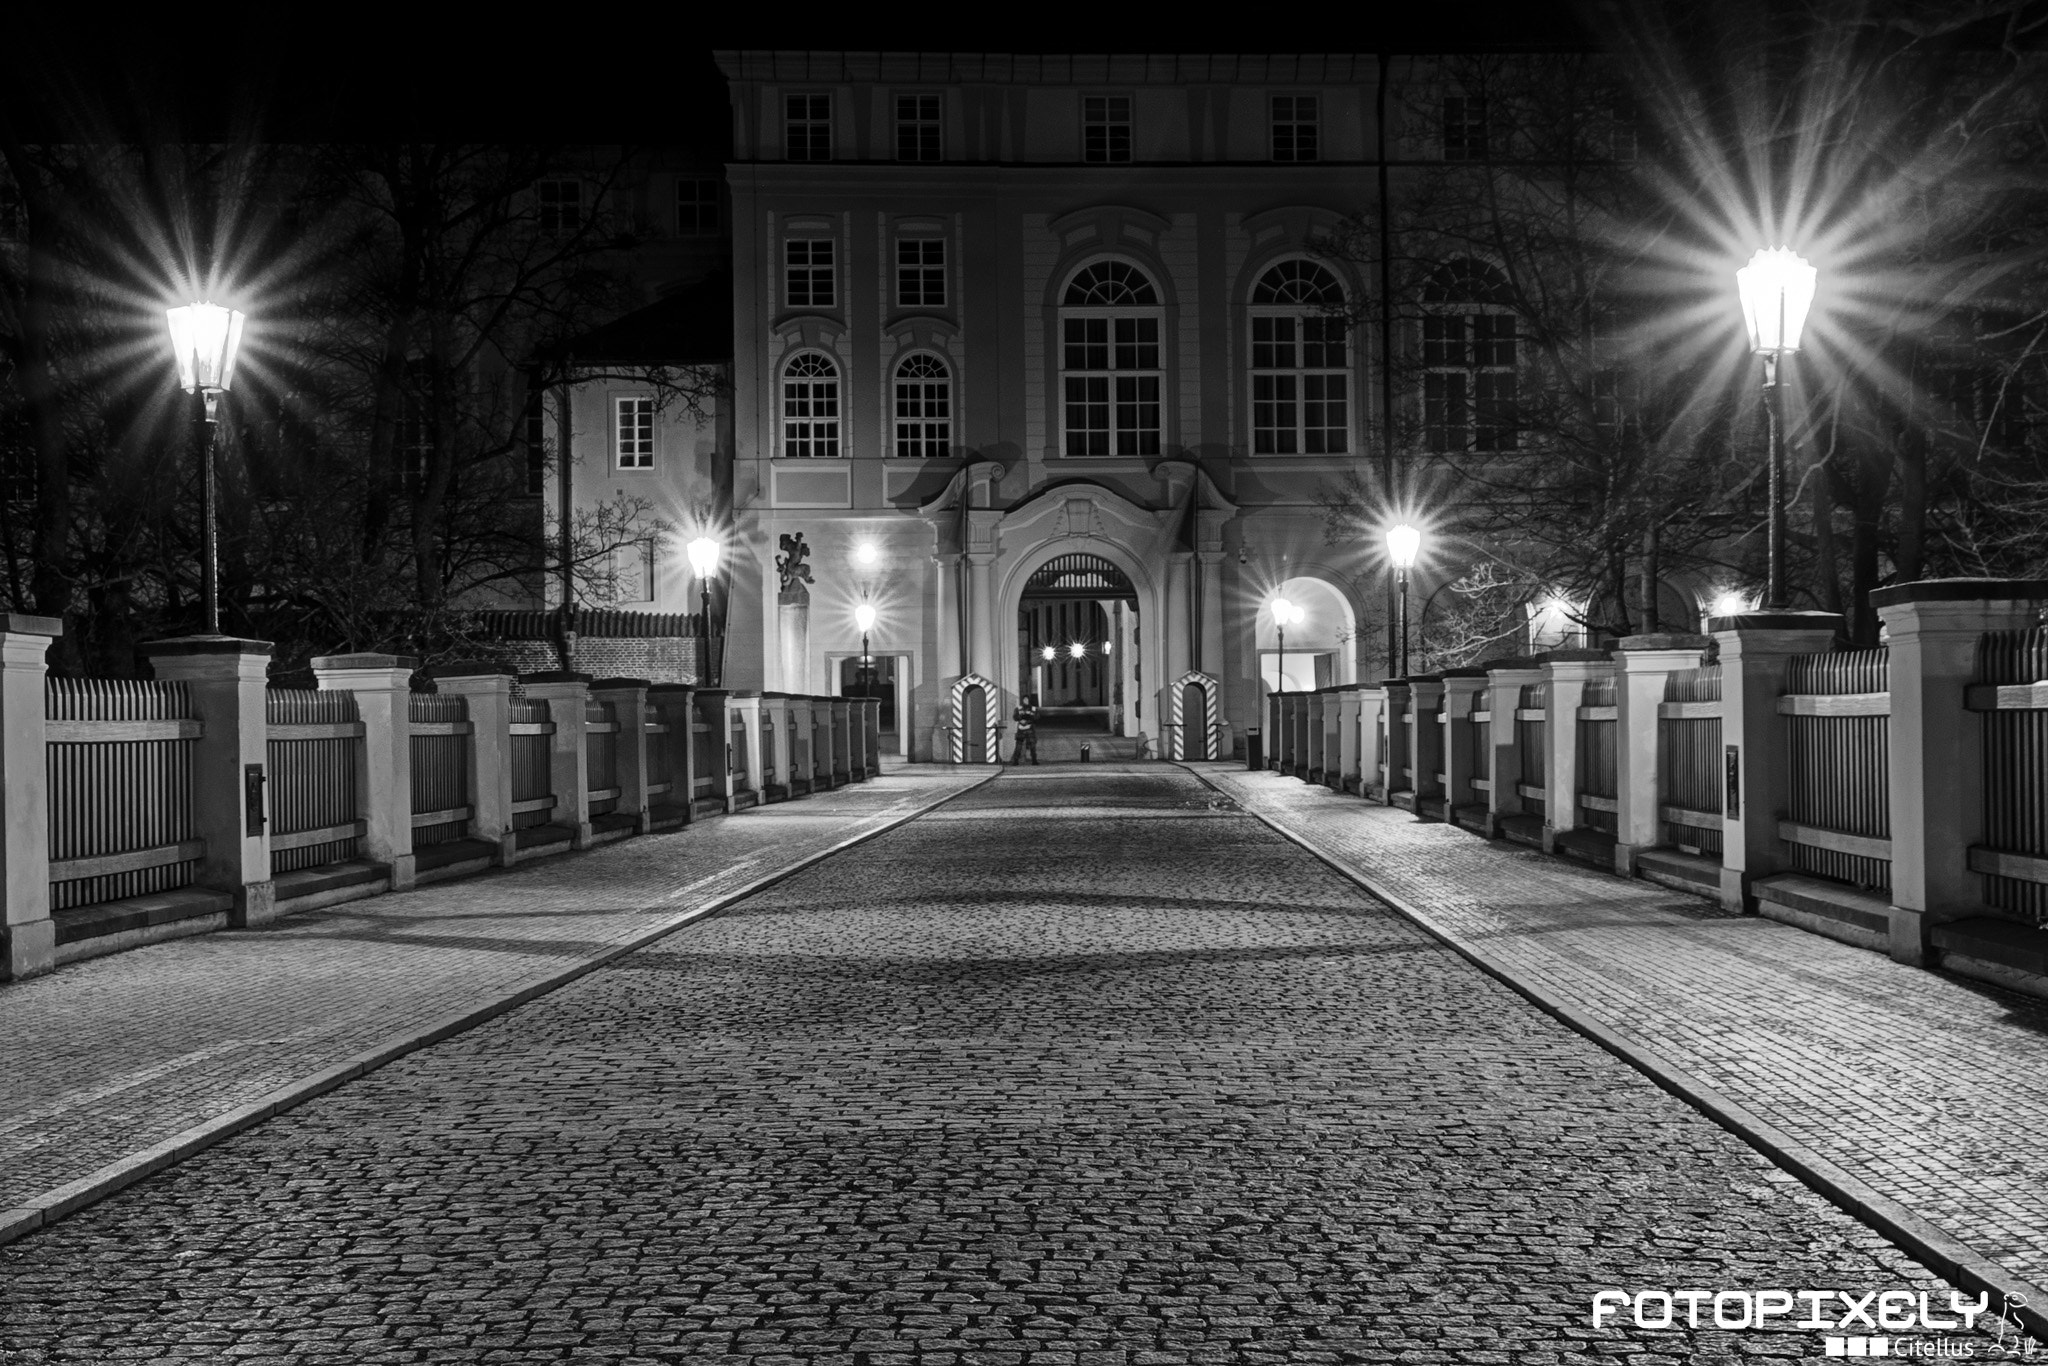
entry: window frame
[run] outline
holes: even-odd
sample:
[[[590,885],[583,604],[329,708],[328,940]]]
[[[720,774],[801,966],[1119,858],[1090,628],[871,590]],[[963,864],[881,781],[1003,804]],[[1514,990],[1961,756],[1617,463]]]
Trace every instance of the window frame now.
[[[846,459],[844,436],[846,387],[842,366],[836,357],[819,348],[806,346],[795,349],[781,360],[777,370],[777,406],[776,449],[779,457],[792,459]],[[829,403],[829,413],[806,412],[798,415],[791,412],[792,397],[790,386],[794,380],[831,384],[830,395],[806,395],[803,401],[810,404]],[[792,375],[796,367],[807,359],[822,362],[830,374]],[[808,430],[800,438],[791,436],[794,422],[826,427],[830,429],[822,435]],[[823,451],[794,449],[799,442],[805,445],[820,444],[831,448]]]
[[[1499,277],[1497,268],[1469,257],[1444,263],[1426,285],[1419,336],[1421,429],[1424,449],[1433,454],[1495,456],[1522,452],[1519,416],[1521,355],[1518,319],[1511,305],[1482,297],[1483,288],[1470,288],[1464,297],[1426,298],[1431,288],[1465,287],[1483,272]],[[1466,278],[1441,285],[1434,282],[1456,270]],[[1452,443],[1450,433],[1463,433],[1462,442]]]
[[[1134,458],[1163,454],[1168,441],[1171,412],[1168,362],[1171,356],[1164,296],[1152,271],[1118,256],[1084,262],[1069,273],[1061,289],[1054,340],[1059,381],[1056,397],[1061,458],[1085,459]],[[1065,300],[1088,272],[1108,262],[1123,266],[1143,279],[1153,303],[1068,304]],[[1091,436],[1100,430],[1106,450],[1075,450],[1075,435]],[[1071,365],[1076,345],[1082,348],[1083,362],[1092,358],[1086,353],[1100,347],[1104,365]],[[1139,360],[1150,346],[1154,365],[1119,365],[1128,350]],[[1084,325],[1092,321],[1102,321],[1099,341]],[[1084,323],[1077,342],[1071,323]],[[1103,422],[1099,428],[1091,420],[1098,408]],[[1075,425],[1076,409],[1082,410],[1084,424]],[[1149,408],[1152,421],[1149,427],[1141,420]],[[1131,323],[1128,340],[1119,322]],[[1133,419],[1127,426],[1122,419],[1127,410]]]
[[[572,236],[583,229],[588,219],[583,179],[572,176],[555,175],[541,177],[534,182],[537,228],[544,236],[555,238]],[[574,218],[565,222],[561,216],[562,203],[558,200],[550,203],[549,191],[557,191],[565,187],[574,191]]]
[[[1255,457],[1351,455],[1358,450],[1355,342],[1344,314],[1328,312],[1324,302],[1305,300],[1258,300],[1261,290],[1292,263],[1309,267],[1336,291],[1339,308],[1349,298],[1342,281],[1333,272],[1302,256],[1271,262],[1255,279],[1251,302],[1247,304],[1246,362],[1249,451]],[[1288,363],[1258,365],[1261,347],[1289,347]],[[1290,411],[1286,424],[1260,422],[1261,405]],[[1334,365],[1327,363],[1332,331],[1340,357]],[[1330,404],[1342,405],[1341,417],[1333,424],[1326,419]],[[1322,364],[1309,364],[1310,347],[1323,348]],[[1261,323],[1272,323],[1272,337],[1260,340]],[[1271,449],[1261,448],[1261,432],[1272,432]],[[1311,410],[1320,408],[1326,420],[1310,424]],[[1280,322],[1292,323],[1288,339],[1280,339]],[[1329,391],[1332,377],[1341,391],[1333,400]],[[1271,394],[1261,398],[1261,380],[1269,382]]]
[[[795,233],[783,237],[782,267],[783,305],[789,311],[832,312],[838,309],[836,237],[830,235]],[[800,303],[797,298],[796,280],[799,267],[806,272],[805,300]],[[800,243],[807,258],[800,267],[794,258]],[[827,296],[821,300],[817,296],[821,270]],[[821,246],[826,258],[821,264],[815,257]]]
[[[1102,93],[1082,94],[1081,135],[1081,160],[1086,165],[1117,165],[1130,164],[1134,161],[1135,139],[1135,98],[1131,93]],[[1096,128],[1103,129],[1102,155],[1095,155],[1090,144],[1090,131]],[[1099,122],[1091,120],[1090,105],[1096,101],[1104,102],[1104,116]],[[1111,130],[1122,128],[1123,134],[1120,156]],[[1120,121],[1112,116],[1112,107],[1120,101],[1124,115]]]
[[[896,106],[894,123],[895,137],[894,160],[906,164],[927,164],[945,160],[944,99],[941,93],[921,91],[896,92],[893,96]],[[921,107],[913,117],[906,118],[903,110],[907,101],[932,101],[933,113],[929,119],[925,118]],[[905,156],[905,131],[914,131],[917,155]],[[928,130],[931,138],[930,155],[924,155],[923,133]]]
[[[1439,132],[1441,141],[1442,160],[1450,162],[1485,162],[1493,155],[1493,131],[1486,96],[1460,94],[1445,94],[1442,103]]]
[[[832,93],[828,91],[784,91],[782,97],[783,156],[785,161],[813,163],[834,161],[834,114]],[[795,111],[795,101],[807,101],[806,111],[800,117]],[[805,130],[800,154],[797,134],[800,127]],[[816,105],[808,102],[822,102],[822,117],[816,111]],[[822,129],[822,145],[817,137]]]
[[[675,235],[680,238],[719,238],[724,233],[724,216],[720,181],[714,177],[682,174],[677,176],[675,184]],[[685,192],[691,189],[709,187],[709,198],[693,198],[688,205],[698,225],[693,228],[685,227]],[[708,212],[710,221],[708,228],[704,225],[704,215]]]
[[[1269,95],[1267,103],[1269,118],[1269,160],[1282,164],[1303,164],[1319,162],[1321,149],[1320,136],[1322,103],[1319,94],[1286,93]],[[1282,155],[1282,128],[1291,129],[1289,153]],[[1308,132],[1308,145],[1304,156],[1299,141],[1303,128]],[[1307,119],[1300,118],[1300,107],[1304,102],[1310,107]],[[1288,116],[1283,120],[1280,106],[1284,100],[1289,106]]]
[[[638,392],[614,394],[610,396],[612,470],[620,472],[650,471],[655,468],[658,440],[657,403],[652,395]],[[630,405],[634,416],[634,433],[629,439],[627,414]]]
[[[890,453],[896,459],[933,459],[949,457],[954,446],[955,380],[954,367],[948,358],[927,347],[917,347],[897,357],[890,370]],[[942,386],[937,395],[941,411],[904,414],[904,389],[906,385],[924,385],[927,391],[916,398],[917,403],[930,403],[932,385]],[[942,374],[905,376],[904,371],[920,360],[937,366]],[[923,427],[923,432],[906,438],[905,427]],[[906,445],[937,447],[929,450],[906,449]]]
[[[893,300],[897,310],[943,310],[950,306],[949,252],[944,236],[922,236],[904,235],[896,238]],[[909,250],[923,256],[927,247],[936,247],[937,263],[925,260],[906,262],[904,258]],[[918,298],[914,300],[906,296],[905,285],[914,272],[918,281]],[[938,298],[931,298],[930,285],[936,277]]]

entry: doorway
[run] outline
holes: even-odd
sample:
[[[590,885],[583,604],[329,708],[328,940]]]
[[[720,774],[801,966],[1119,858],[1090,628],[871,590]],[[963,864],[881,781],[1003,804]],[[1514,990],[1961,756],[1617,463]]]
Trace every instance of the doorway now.
[[[1136,735],[1142,714],[1137,594],[1127,575],[1112,562],[1090,553],[1057,556],[1030,575],[1020,599],[1017,634],[1019,692],[1038,696],[1041,728],[1118,735]]]
[[[881,753],[899,754],[903,753],[898,712],[898,686],[900,657],[893,655],[870,655],[865,668],[859,656],[844,657],[839,662],[839,695],[845,697],[872,697],[881,700],[880,721]]]

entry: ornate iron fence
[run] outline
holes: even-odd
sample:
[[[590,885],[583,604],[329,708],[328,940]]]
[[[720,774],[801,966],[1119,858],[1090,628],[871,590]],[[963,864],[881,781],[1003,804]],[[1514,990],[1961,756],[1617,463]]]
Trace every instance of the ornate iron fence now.
[[[363,731],[355,696],[352,692],[273,688],[266,692],[267,751],[272,875],[323,866],[357,857],[364,826],[358,777]]]
[[[1659,709],[1658,733],[1660,788],[1660,819],[1666,841],[1718,858],[1723,848],[1721,827],[1724,777],[1720,704],[1722,693],[1721,667],[1717,664],[1673,672],[1667,678],[1665,702]]]
[[[412,838],[415,849],[464,838],[468,833],[474,795],[469,790],[474,740],[469,719],[467,699],[463,696],[414,693],[409,696]]]
[[[193,717],[185,684],[178,682],[50,678],[45,687],[47,809],[50,905],[56,911],[190,886],[206,849],[194,828],[192,757],[202,727]]]
[[[1891,884],[1889,780],[1889,650],[1880,649],[1802,655],[1789,661],[1786,696],[1778,702],[1785,726],[1789,776],[1786,816],[1780,827],[1795,869],[1861,887],[1889,890]]]

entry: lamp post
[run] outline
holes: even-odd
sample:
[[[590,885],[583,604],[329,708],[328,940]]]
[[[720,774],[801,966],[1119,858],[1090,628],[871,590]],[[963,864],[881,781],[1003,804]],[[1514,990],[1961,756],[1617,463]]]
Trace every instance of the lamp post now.
[[[1759,249],[1748,264],[1736,272],[1739,295],[1753,353],[1763,358],[1768,453],[1769,499],[1767,542],[1768,567],[1765,611],[1783,611],[1787,605],[1785,581],[1784,432],[1781,359],[1798,350],[1804,322],[1814,296],[1818,271],[1789,248]]]
[[[1277,692],[1285,692],[1285,659],[1284,630],[1286,625],[1302,620],[1305,616],[1305,610],[1296,607],[1288,598],[1277,596],[1271,601],[1271,610],[1276,628],[1278,663],[1278,683]]]
[[[721,550],[716,540],[709,537],[699,537],[689,543],[686,549],[690,564],[700,583],[705,677],[710,686],[717,687],[721,681],[713,660],[711,642],[711,581],[717,570]]]
[[[1421,540],[1420,530],[1403,522],[1388,529],[1386,539],[1389,559],[1396,572],[1398,609],[1397,623],[1398,655],[1398,677],[1407,677],[1409,668],[1409,632],[1408,621],[1409,573],[1418,557]]]
[[[194,441],[200,470],[202,537],[202,591],[205,633],[220,635],[213,448],[219,396],[230,388],[245,321],[243,313],[206,301],[166,310],[179,384],[188,393],[196,396],[193,407]]]
[[[876,618],[875,608],[864,602],[855,608],[855,622],[861,633],[862,653],[861,665],[862,685],[862,696],[867,699],[873,696],[874,675],[869,650],[869,633]]]

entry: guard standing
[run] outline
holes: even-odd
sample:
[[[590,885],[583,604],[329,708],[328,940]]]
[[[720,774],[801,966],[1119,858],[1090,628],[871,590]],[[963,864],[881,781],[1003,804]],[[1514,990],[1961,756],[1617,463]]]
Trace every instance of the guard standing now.
[[[1035,724],[1038,709],[1035,695],[1026,695],[1013,713],[1016,732],[1016,740],[1011,762],[1015,764],[1021,764],[1025,750],[1029,748],[1032,764],[1039,765],[1036,747]]]

